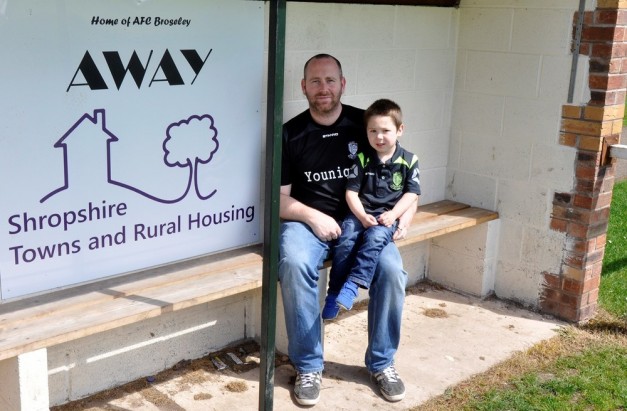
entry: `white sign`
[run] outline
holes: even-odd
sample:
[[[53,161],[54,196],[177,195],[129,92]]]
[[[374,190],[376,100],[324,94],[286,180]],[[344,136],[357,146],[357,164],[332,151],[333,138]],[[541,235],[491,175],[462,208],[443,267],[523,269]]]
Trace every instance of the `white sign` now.
[[[0,2],[0,179],[2,184],[0,250],[0,298],[7,299],[167,263],[217,251],[260,242],[261,95],[263,78],[263,2],[230,0],[144,1],[29,0],[16,2]]]

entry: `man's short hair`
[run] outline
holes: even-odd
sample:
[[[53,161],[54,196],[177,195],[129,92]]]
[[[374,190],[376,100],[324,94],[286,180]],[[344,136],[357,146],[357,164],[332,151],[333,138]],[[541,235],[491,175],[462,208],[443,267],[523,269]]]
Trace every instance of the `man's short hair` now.
[[[312,57],[308,60],[307,61],[304,66],[304,71],[303,78],[306,78],[306,71],[309,64],[314,60],[326,59],[330,59],[334,60],[338,67],[340,72],[340,78],[343,77],[342,68],[341,64],[339,60],[333,56],[329,54],[322,53],[316,55]]]
[[[372,103],[366,110],[364,115],[364,119],[366,126],[371,117],[376,116],[390,116],[398,129],[403,122],[402,119],[402,113],[401,109],[399,105],[393,101],[388,99],[379,99]]]

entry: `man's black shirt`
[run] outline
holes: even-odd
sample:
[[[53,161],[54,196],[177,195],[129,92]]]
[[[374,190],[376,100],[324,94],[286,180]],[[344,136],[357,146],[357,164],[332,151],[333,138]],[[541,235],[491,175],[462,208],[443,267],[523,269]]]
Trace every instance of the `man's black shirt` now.
[[[364,110],[343,104],[340,116],[333,125],[325,126],[317,124],[312,117],[308,109],[286,123],[283,128],[282,167],[281,185],[291,185],[291,196],[302,203],[327,214],[338,220],[343,219],[348,211],[345,199],[346,180],[357,153],[368,145],[364,123]]]

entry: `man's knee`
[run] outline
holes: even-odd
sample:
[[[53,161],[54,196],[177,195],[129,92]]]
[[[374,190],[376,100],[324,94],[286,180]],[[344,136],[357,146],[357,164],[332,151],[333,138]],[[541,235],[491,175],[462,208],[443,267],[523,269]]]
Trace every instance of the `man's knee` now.
[[[385,273],[389,273],[402,272],[403,268],[402,259],[399,251],[395,244],[391,242],[386,246],[383,249],[380,254],[379,259],[377,270]]]
[[[376,282],[382,286],[385,284],[394,288],[398,287],[404,289],[407,281],[407,273],[404,271],[402,261],[399,250],[394,243],[390,243],[381,252],[375,274]]]

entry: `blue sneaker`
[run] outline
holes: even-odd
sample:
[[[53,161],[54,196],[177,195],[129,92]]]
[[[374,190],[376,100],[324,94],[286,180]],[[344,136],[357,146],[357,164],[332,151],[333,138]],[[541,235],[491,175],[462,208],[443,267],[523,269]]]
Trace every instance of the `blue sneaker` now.
[[[339,312],[339,307],[336,301],[337,294],[328,293],[325,300],[325,304],[322,311],[322,320],[330,320],[336,318]]]
[[[338,295],[336,300],[338,305],[342,308],[348,310],[352,309],[353,304],[358,294],[358,285],[352,281],[346,281],[343,286]]]

